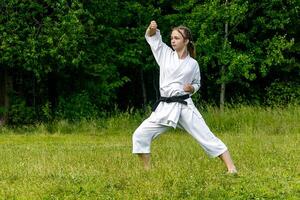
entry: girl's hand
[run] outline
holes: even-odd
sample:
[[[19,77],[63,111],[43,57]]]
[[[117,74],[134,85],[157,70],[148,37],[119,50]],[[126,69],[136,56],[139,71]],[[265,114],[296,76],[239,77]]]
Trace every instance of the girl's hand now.
[[[148,26],[146,34],[149,36],[152,36],[156,33],[157,25],[156,21],[151,21],[150,25]]]
[[[183,88],[185,92],[193,93],[194,91],[194,87],[190,84],[185,84]]]

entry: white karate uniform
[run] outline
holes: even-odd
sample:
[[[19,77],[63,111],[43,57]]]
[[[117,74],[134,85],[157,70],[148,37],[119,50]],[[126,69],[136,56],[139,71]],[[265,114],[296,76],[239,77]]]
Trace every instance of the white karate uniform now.
[[[150,117],[145,120],[135,131],[133,135],[133,153],[150,153],[150,148],[152,140],[171,127],[175,128],[178,126],[184,129],[196,139],[210,157],[214,157],[219,156],[227,150],[225,144],[212,133],[206,124],[203,118],[193,103],[192,98],[186,99],[187,105],[177,102],[168,103],[166,102],[160,102],[155,111],[151,113]],[[146,35],[146,39],[150,46],[154,56],[160,68],[160,78],[159,82],[160,86],[160,96],[165,97],[177,96],[189,94],[183,90],[184,85],[188,83],[192,84],[194,88],[194,94],[200,87],[200,73],[199,66],[196,60],[189,56],[182,60],[178,58],[178,54],[163,42],[159,30],[157,30],[155,35],[150,37]]]

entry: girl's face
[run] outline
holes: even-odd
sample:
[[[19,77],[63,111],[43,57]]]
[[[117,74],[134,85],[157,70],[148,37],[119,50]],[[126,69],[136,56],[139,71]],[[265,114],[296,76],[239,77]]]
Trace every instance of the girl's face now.
[[[173,30],[171,36],[171,44],[172,48],[176,51],[180,51],[184,49],[184,47],[185,49],[188,42],[188,40],[185,40],[182,35],[178,30]]]

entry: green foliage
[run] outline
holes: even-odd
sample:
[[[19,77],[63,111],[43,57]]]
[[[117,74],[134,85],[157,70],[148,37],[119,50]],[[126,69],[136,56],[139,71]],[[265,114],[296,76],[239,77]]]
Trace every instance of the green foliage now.
[[[290,62],[292,62],[288,59],[284,58],[283,52],[285,51],[283,50],[289,50],[292,46],[294,42],[293,40],[290,41],[286,40],[284,36],[274,36],[271,40],[267,39],[265,42],[266,46],[265,51],[266,49],[266,54],[267,54],[264,60],[261,65],[261,69],[260,70],[263,75],[266,75],[269,70],[268,69],[268,68],[277,66],[283,64],[287,64]]]
[[[1,4],[1,10],[4,12],[0,19],[2,44],[0,49],[1,54],[0,61],[3,65],[32,72],[36,77],[40,78],[44,75],[54,70],[56,71],[67,65],[72,65],[77,66],[85,53],[80,50],[80,46],[83,42],[83,25],[80,23],[79,18],[83,11],[77,1],[73,1],[72,6],[67,6],[67,1],[52,2],[46,1],[41,3],[35,2],[26,2],[17,0],[15,1],[9,1],[5,4]]]
[[[292,103],[300,103],[300,85],[292,82],[283,82],[275,81],[277,82],[273,82],[270,86],[266,88],[266,98],[265,100],[267,105],[275,106],[278,105],[286,105]]]
[[[51,2],[47,1],[37,2],[15,1],[8,1],[7,4],[1,4],[0,8],[4,13],[0,18],[0,24],[2,43],[0,47],[0,65],[20,73],[11,72],[16,83],[19,73],[26,84],[21,90],[29,89],[38,100],[39,105],[28,105],[32,97],[29,93],[19,97],[26,100],[26,107],[39,111],[39,119],[44,120],[54,119],[54,114],[43,102],[48,102],[52,110],[55,110],[58,105],[59,98],[65,97],[70,99],[74,96],[81,96],[80,92],[84,90],[93,98],[92,103],[101,108],[110,105],[112,101],[116,99],[115,89],[123,85],[129,79],[125,77],[120,77],[117,68],[118,63],[116,59],[118,48],[118,31],[119,21],[111,22],[109,14],[111,10],[106,14],[94,10],[98,6],[100,10],[114,9],[115,4],[110,1],[105,2],[101,1],[90,2],[88,3],[77,1],[67,1]],[[16,94],[20,93],[17,88],[13,88]],[[28,79],[24,74],[32,73]],[[118,14],[118,9],[116,8],[114,13]],[[86,4],[93,7],[86,8]],[[32,78],[37,81],[31,82]]]
[[[228,66],[228,81],[232,81],[241,76],[250,79],[256,78],[254,73],[251,77],[246,73],[242,73],[233,79],[232,73],[239,71],[249,72],[253,71],[254,63],[258,68],[260,64],[264,70],[266,63],[270,66],[286,63],[282,53],[293,45],[293,40],[287,40],[284,34],[280,35],[275,35],[280,33],[274,31],[273,36],[269,35],[265,38],[261,34],[261,30],[255,29],[258,24],[247,28],[251,31],[243,33],[238,29],[242,29],[251,18],[255,22],[260,22],[268,16],[253,16],[252,7],[259,10],[261,6],[267,6],[264,4],[255,8],[255,4],[251,4],[247,1],[230,1],[229,6],[222,5],[221,2],[215,3],[209,3],[197,6],[194,10],[193,17],[199,17],[206,9],[209,16],[210,17],[202,16],[203,22],[198,24],[200,25],[198,44],[202,48],[198,49],[206,55],[201,58],[203,64],[210,65],[212,59],[219,60],[218,64]],[[224,41],[224,26],[227,21],[229,25],[229,42]],[[272,25],[267,26],[268,21],[264,21],[265,29],[274,29],[282,27],[287,24],[281,21],[281,26],[274,26],[272,21],[270,22]],[[241,44],[246,45],[247,49],[242,48]],[[235,63],[242,61],[238,67]],[[253,40],[251,39],[256,36],[258,40]],[[268,3],[268,9],[271,9],[270,4]],[[266,73],[262,69],[261,73]],[[238,60],[245,57],[246,59]],[[260,14],[258,10],[256,14]],[[237,67],[230,66],[232,65]]]
[[[46,102],[41,108],[41,121],[48,122],[52,121],[53,117],[52,110],[50,102]]]
[[[5,0],[0,6],[0,67],[8,70],[13,82],[13,93],[26,103],[11,101],[12,111],[11,116],[18,118],[12,123],[21,122],[21,118],[16,116],[16,110],[25,107],[33,118],[26,123],[36,121],[50,121],[55,119],[55,110],[59,110],[61,116],[69,117],[73,115],[62,108],[62,104],[68,104],[68,108],[73,109],[68,103],[69,99],[78,99],[74,101],[79,105],[79,99],[87,100],[91,103],[82,107],[96,107],[97,114],[89,111],[82,115],[89,118],[88,113],[99,116],[103,112],[110,112],[114,104],[122,104],[123,108],[140,105],[144,100],[144,93],[147,102],[153,102],[158,94],[157,89],[158,75],[157,65],[144,38],[145,30],[151,20],[156,20],[163,36],[163,40],[168,44],[171,27],[182,24],[191,28],[196,46],[197,60],[200,64],[202,80],[201,98],[214,103],[219,99],[219,87],[222,82],[227,84],[226,92],[227,100],[240,99],[235,101],[249,101],[256,104],[264,103],[265,90],[268,94],[268,104],[282,103],[286,100],[275,100],[275,96],[285,96],[295,90],[294,86],[299,78],[299,53],[300,45],[299,0],[280,1],[276,0],[249,1],[231,0],[226,4],[222,0],[186,1],[175,1],[165,0],[155,1],[109,0],[71,1],[67,0],[55,1],[37,1]],[[277,81],[282,82],[289,81],[288,88],[279,90],[284,94],[273,93]],[[228,37],[225,38],[225,26],[228,22]],[[225,74],[220,73],[222,67],[225,67]],[[80,97],[85,90],[86,99]],[[4,101],[1,93],[0,102]],[[4,80],[2,76],[0,73],[0,80]]]
[[[8,115],[8,120],[9,120],[11,124],[15,125],[22,124],[33,124],[36,119],[36,113],[33,107],[27,106],[25,100],[21,99],[22,98],[15,97],[13,102],[9,110]]]
[[[200,3],[196,3],[190,15],[186,21],[193,31],[196,37],[196,43],[198,55],[198,59],[204,76],[207,76],[209,85],[225,83],[240,82],[244,79],[246,83],[253,81],[261,76],[265,76],[271,72],[274,68],[284,68],[285,65],[294,62],[294,58],[292,54],[288,54],[292,49],[295,43],[294,37],[297,37],[294,32],[289,35],[286,28],[291,29],[292,21],[299,26],[299,22],[291,20],[298,18],[297,5],[297,1],[290,1],[286,2],[278,1],[272,1],[254,2],[234,0],[225,5],[225,1],[217,1],[205,1]],[[228,23],[228,40],[225,39],[225,23]],[[225,74],[220,76],[220,68],[225,65]],[[293,65],[294,69],[297,66]]]
[[[4,115],[6,111],[4,107],[0,106],[0,116],[3,116]]]
[[[65,99],[61,97],[59,100],[59,102],[57,110],[57,115],[59,119],[68,119],[72,121],[87,119],[96,118],[97,114],[98,114],[97,107],[91,102],[90,98],[87,93],[83,92],[84,93],[76,94],[75,95],[65,98]]]

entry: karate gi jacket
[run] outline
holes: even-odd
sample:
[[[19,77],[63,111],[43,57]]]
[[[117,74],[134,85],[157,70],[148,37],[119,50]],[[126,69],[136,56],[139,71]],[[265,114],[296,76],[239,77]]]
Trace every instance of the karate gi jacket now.
[[[156,61],[159,66],[160,76],[159,78],[160,94],[163,97],[167,97],[184,95],[189,93],[183,90],[184,85],[188,83],[194,87],[194,93],[197,92],[200,87],[200,71],[199,66],[197,61],[188,55],[183,60],[179,59],[177,52],[164,43],[161,36],[160,32],[157,28],[155,35],[151,36],[145,35],[146,40],[150,46]],[[180,115],[182,107],[186,106],[192,111],[190,112],[195,112],[202,117],[194,105],[191,98],[185,100],[189,105],[185,105],[177,102],[168,103],[164,102],[160,102],[156,110],[152,112],[149,118],[150,121],[175,128],[176,128]]]

